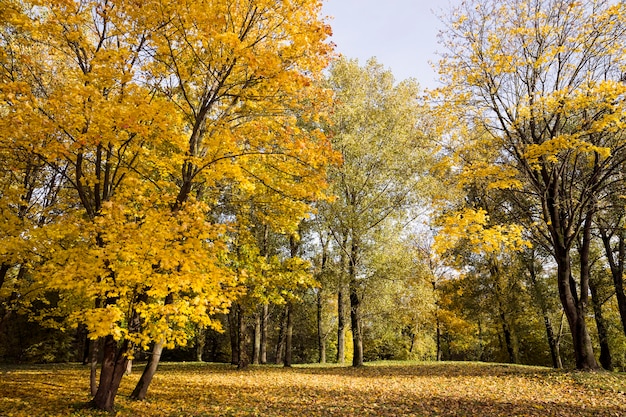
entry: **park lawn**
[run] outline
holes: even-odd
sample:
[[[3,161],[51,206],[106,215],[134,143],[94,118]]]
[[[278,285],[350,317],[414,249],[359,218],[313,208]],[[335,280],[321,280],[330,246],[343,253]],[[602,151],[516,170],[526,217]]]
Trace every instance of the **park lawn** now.
[[[308,365],[287,369],[275,366],[254,366],[241,372],[228,365],[193,363],[162,363],[145,401],[139,402],[127,399],[141,371],[141,366],[135,367],[133,374],[124,378],[116,403],[116,416],[445,416],[626,416],[626,375],[606,372],[588,373],[555,371],[548,368],[494,364],[450,362],[436,363],[376,362],[357,369],[348,367]],[[77,364],[27,366],[0,366],[0,416],[109,416],[105,413],[84,408],[88,400],[88,368]]]

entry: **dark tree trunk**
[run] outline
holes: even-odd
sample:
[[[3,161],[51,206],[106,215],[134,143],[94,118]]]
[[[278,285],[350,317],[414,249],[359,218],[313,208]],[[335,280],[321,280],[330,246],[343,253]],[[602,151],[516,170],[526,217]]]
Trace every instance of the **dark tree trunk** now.
[[[607,370],[613,370],[612,359],[610,350],[607,325],[602,313],[602,304],[598,292],[597,284],[593,278],[589,280],[592,299],[592,303],[598,335],[600,347],[600,363],[603,368]]]
[[[7,263],[2,263],[0,266],[0,289],[1,289],[4,283],[8,272],[11,267],[11,265]]]
[[[240,304],[238,307],[238,333],[237,331],[238,339],[238,344],[239,360],[237,364],[238,369],[244,369],[248,367],[250,363],[250,356],[248,350],[249,340],[248,327],[246,322],[246,318],[243,307]]]
[[[287,318],[286,322],[285,347],[284,363],[284,367],[292,367],[292,358],[293,348],[292,344],[293,332],[293,303],[288,301],[286,308],[286,312]]]
[[[500,316],[503,332],[508,358],[510,363],[517,363],[517,359],[515,353],[511,332],[508,325],[505,314],[500,310]]]
[[[76,339],[78,340],[78,355],[79,353],[78,359],[83,365],[87,365],[89,363],[90,341],[87,328],[84,324],[78,326]]]
[[[267,357],[268,335],[269,309],[269,306],[266,304],[264,304],[262,309],[261,324],[261,329],[260,352],[260,364],[267,364]]]
[[[581,270],[580,294],[579,298],[575,280],[572,275],[569,248],[563,246],[555,245],[555,256],[557,264],[557,279],[560,299],[572,334],[576,368],[580,370],[597,370],[599,367],[594,355],[592,344],[585,319],[588,296],[588,274]],[[581,248],[580,259],[582,269],[588,268],[589,262],[588,242],[590,241],[590,222],[586,220],[583,232],[583,247]],[[565,242],[562,237],[554,243]],[[587,220],[591,219],[588,214]]]
[[[554,333],[550,318],[547,314],[547,312],[544,312],[543,316],[545,328],[551,354],[552,364],[555,369],[562,369],[562,363],[561,361],[559,347],[556,339]]]
[[[114,411],[114,404],[118,389],[125,372],[128,359],[129,347],[128,341],[123,341],[119,347],[117,341],[114,340],[113,336],[109,335],[104,338],[104,345],[103,349],[104,353],[99,382],[97,391],[91,403],[95,408],[110,412]]]
[[[356,287],[351,285],[350,292],[350,301],[351,307],[350,311],[351,327],[353,338],[353,351],[354,349],[352,365],[356,367],[364,365],[363,354],[363,343],[361,331],[360,300]]]
[[[358,291],[359,285],[356,278],[357,270],[357,261],[359,254],[358,242],[353,239],[351,247],[349,270],[350,283],[349,287],[350,293],[350,311],[351,327],[353,338],[353,361],[352,365],[355,367],[362,366],[364,362],[363,355],[363,344],[361,322],[361,310],[360,312],[361,300]]]
[[[233,305],[231,309],[228,314],[229,333],[231,350],[231,364],[238,365],[239,361],[238,324],[238,320],[237,318],[238,314],[236,305]]]
[[[600,228],[601,236],[605,250],[606,255],[610,268],[614,286],[623,331],[626,336],[626,294],[624,288],[624,264],[626,260],[626,231],[621,228],[614,233],[617,237],[617,255],[611,244],[611,236],[605,228]]]

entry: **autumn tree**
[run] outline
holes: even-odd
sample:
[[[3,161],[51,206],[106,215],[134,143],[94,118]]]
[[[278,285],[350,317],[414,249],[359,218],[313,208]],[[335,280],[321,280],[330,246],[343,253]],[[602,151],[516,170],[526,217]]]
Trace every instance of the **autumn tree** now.
[[[601,0],[571,2],[552,0],[514,0],[503,2],[486,0],[460,6],[452,15],[449,30],[442,38],[447,51],[440,64],[447,105],[463,105],[463,121],[470,126],[479,126],[486,131],[490,146],[496,150],[490,172],[480,171],[475,174],[492,177],[493,187],[499,187],[503,178],[513,194],[533,202],[525,213],[525,224],[532,225],[532,233],[544,240],[558,267],[557,279],[559,294],[573,337],[577,369],[598,369],[585,319],[588,304],[589,284],[586,272],[589,245],[583,245],[580,275],[574,279],[571,252],[578,238],[587,242],[599,202],[605,197],[610,183],[622,168],[625,156],[622,132],[624,84],[621,80],[624,49],[621,41],[625,27],[625,5]]]
[[[228,248],[224,239],[225,225],[211,221],[211,208],[219,202],[219,181],[234,181],[247,188],[270,188],[308,200],[320,195],[329,148],[326,138],[315,128],[301,129],[297,120],[317,116],[316,107],[326,101],[315,80],[325,66],[331,46],[324,42],[329,30],[319,18],[319,3],[303,1],[187,2],[7,1],[0,6],[3,32],[12,38],[1,45],[0,58],[3,62],[2,97],[3,126],[19,127],[3,138],[27,149],[53,172],[62,176],[73,194],[73,203],[63,207],[63,216],[43,230],[36,248],[45,266],[36,271],[48,288],[65,293],[73,322],[86,324],[91,338],[104,337],[104,359],[93,405],[111,411],[127,361],[135,349],[156,343],[152,358],[158,359],[157,348],[186,342],[186,324],[191,321],[210,327],[213,314],[229,306],[234,277],[221,258]],[[159,361],[151,361],[136,397],[142,398]],[[13,71],[11,62],[18,62],[28,71]]]

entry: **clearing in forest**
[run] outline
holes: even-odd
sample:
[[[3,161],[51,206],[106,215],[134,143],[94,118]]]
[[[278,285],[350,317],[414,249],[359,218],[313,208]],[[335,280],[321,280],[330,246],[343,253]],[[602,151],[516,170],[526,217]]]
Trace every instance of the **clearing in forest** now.
[[[139,369],[124,379],[116,403],[116,416],[432,416],[626,416],[626,376],[622,373],[588,373],[555,371],[548,368],[476,363],[437,363],[375,362],[360,368],[308,365],[288,369],[275,366],[257,366],[241,372],[228,365],[197,363],[162,363],[145,402],[136,402],[127,398],[140,375]],[[76,364],[0,367],[0,416],[106,416],[110,414],[87,409],[89,369]]]

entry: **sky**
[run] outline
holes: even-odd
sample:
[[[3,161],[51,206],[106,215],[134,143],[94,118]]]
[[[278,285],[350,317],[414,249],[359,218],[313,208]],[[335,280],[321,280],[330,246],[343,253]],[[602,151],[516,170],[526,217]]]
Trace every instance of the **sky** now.
[[[328,21],[333,29],[332,41],[337,45],[337,51],[348,58],[357,58],[362,66],[370,57],[376,57],[379,63],[392,71],[397,81],[412,77],[416,79],[422,88],[433,88],[437,86],[437,75],[430,62],[435,63],[437,59],[436,50],[442,51],[441,46],[437,44],[437,35],[443,24],[438,17],[452,5],[460,3],[459,0],[326,0],[323,4],[323,15],[331,17]]]

